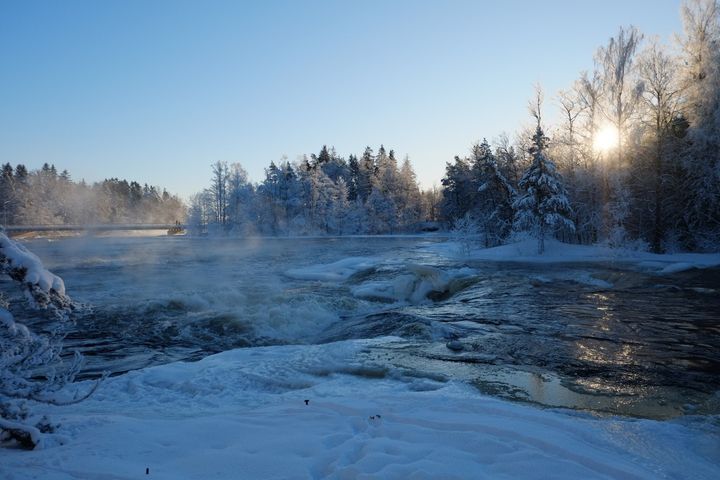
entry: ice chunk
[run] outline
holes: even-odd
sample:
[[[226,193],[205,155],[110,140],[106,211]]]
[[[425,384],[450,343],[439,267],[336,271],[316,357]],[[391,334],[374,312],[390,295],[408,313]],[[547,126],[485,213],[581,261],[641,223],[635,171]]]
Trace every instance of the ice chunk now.
[[[372,258],[364,257],[349,257],[330,264],[314,265],[306,267],[287,270],[285,274],[292,278],[302,280],[313,280],[329,282],[342,282],[359,273],[371,271],[375,269],[377,265],[377,260]]]
[[[465,268],[457,270],[445,271],[432,267],[415,264],[407,264],[406,268],[411,274],[401,275],[386,281],[376,281],[366,282],[352,289],[352,293],[355,297],[372,300],[418,303],[431,299],[443,298],[453,294],[466,286],[473,273],[471,269]]]

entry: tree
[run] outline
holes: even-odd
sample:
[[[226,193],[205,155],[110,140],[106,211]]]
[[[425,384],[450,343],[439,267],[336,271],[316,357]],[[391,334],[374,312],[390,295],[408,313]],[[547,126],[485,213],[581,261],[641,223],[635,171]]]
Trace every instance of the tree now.
[[[500,170],[495,157],[487,140],[483,139],[483,142],[473,147],[473,169],[477,184],[477,191],[475,213],[484,239],[485,248],[502,243],[510,233],[513,222],[513,209],[512,204],[516,191]]]
[[[409,229],[421,220],[422,212],[422,198],[420,190],[417,183],[416,176],[408,156],[405,156],[399,172],[399,187],[396,198],[397,206],[401,216],[400,223],[404,229]]]
[[[633,78],[635,55],[643,36],[634,26],[627,28],[621,27],[617,35],[611,38],[607,46],[599,49],[596,59],[601,69],[607,104],[604,111],[607,118],[617,130],[617,147],[616,151],[618,167],[622,166],[624,158],[624,152],[623,148],[627,133],[627,124],[635,113],[643,91],[643,84]]]
[[[365,150],[359,162],[359,169],[357,181],[357,194],[363,203],[365,203],[370,195],[373,188],[376,174],[376,169],[375,158],[373,154],[373,150],[368,146]]]
[[[446,171],[445,175],[441,181],[443,186],[441,209],[441,213],[444,219],[450,222],[462,217],[471,209],[475,199],[477,190],[477,185],[473,186],[472,175],[472,171],[466,160],[456,156],[453,163],[446,163]]]
[[[521,192],[513,204],[517,213],[515,225],[520,230],[529,230],[538,239],[538,253],[543,254],[545,247],[545,238],[549,230],[564,227],[570,230],[574,230],[574,224],[570,218],[571,210],[567,195],[560,176],[557,172],[555,165],[545,154],[549,140],[544,134],[541,124],[540,106],[542,101],[540,92],[538,92],[536,103],[531,109],[533,115],[538,121],[529,152],[532,156],[532,162],[530,166],[524,173],[519,183]]]
[[[227,163],[218,161],[212,165],[212,177],[211,190],[214,201],[215,222],[223,228],[227,225],[227,193],[228,167]]]
[[[630,197],[627,182],[629,158],[626,154],[630,132],[631,121],[636,114],[643,90],[643,85],[635,74],[636,69],[635,56],[643,36],[635,27],[631,26],[627,28],[621,27],[617,35],[611,38],[607,46],[600,48],[596,55],[596,62],[601,75],[604,101],[601,105],[605,118],[610,124],[616,138],[615,155],[615,165],[608,163],[605,179],[605,210],[607,221],[604,230],[611,243],[623,243],[626,239],[627,233],[625,227],[629,213]]]
[[[651,194],[652,201],[649,210],[653,211],[651,241],[652,250],[660,254],[667,225],[675,222],[666,218],[664,204],[669,194],[666,184],[670,181],[667,177],[668,149],[673,138],[673,126],[680,115],[680,91],[676,76],[678,66],[673,58],[654,41],[642,54],[639,65],[640,77],[644,84],[643,100],[646,112],[646,122],[652,132],[654,146],[651,150],[652,165],[651,172],[652,181]],[[675,201],[681,200],[675,197]]]
[[[104,376],[85,392],[75,389],[68,389],[80,369],[82,359],[77,351],[70,365],[63,365],[61,357],[63,335],[60,330],[47,335],[41,335],[34,333],[24,325],[16,321],[9,309],[9,302],[0,296],[0,443],[13,442],[25,448],[40,447],[51,438],[57,427],[46,417],[40,417],[30,411],[28,401],[59,405],[65,405],[79,402],[89,397],[95,390]],[[49,313],[64,326],[76,304],[66,295],[63,280],[43,268],[38,258],[19,244],[11,240],[0,231],[0,276],[7,276],[19,284],[31,306]]]
[[[720,182],[720,6],[716,0],[693,0],[684,3],[682,9],[684,36],[681,41],[685,66],[682,78],[685,95],[685,113],[689,123],[688,138],[690,143],[683,156],[686,176],[684,187],[687,197],[685,202],[687,223],[692,230],[693,242],[696,248],[715,248],[720,234],[720,195],[718,186]]]
[[[348,198],[351,202],[355,201],[358,197],[358,192],[360,177],[360,168],[358,160],[355,155],[350,155],[348,162],[348,180],[347,184],[348,192]]]

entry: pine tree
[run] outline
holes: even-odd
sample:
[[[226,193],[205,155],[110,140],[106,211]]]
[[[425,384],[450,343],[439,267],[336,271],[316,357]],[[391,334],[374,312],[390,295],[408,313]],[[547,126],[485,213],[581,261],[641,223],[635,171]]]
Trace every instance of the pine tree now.
[[[349,155],[348,166],[349,169],[347,185],[348,191],[348,200],[354,202],[358,197],[358,186],[360,175],[360,168],[358,160],[355,155]]]
[[[373,150],[368,146],[365,150],[360,160],[357,184],[357,193],[362,202],[365,203],[370,195],[373,188],[376,174],[376,167],[375,158],[373,154]]]
[[[456,156],[453,163],[446,163],[446,173],[441,182],[443,186],[441,208],[441,215],[447,222],[452,223],[456,219],[463,217],[472,208],[477,192],[477,185],[473,182],[471,169],[466,160]]]

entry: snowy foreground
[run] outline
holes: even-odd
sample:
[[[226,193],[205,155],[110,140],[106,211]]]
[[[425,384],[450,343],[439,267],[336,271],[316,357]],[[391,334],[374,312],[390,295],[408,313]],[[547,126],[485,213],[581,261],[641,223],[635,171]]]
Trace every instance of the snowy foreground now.
[[[176,363],[133,372],[107,380],[89,401],[70,407],[43,407],[64,425],[65,444],[36,451],[0,450],[0,476],[4,479],[41,478],[45,479],[216,478],[604,478],[720,478],[720,425],[706,417],[689,417],[665,422],[619,418],[600,418],[572,411],[546,410],[481,396],[469,387],[439,379],[406,377],[402,372],[384,372],[367,365],[359,356],[369,343],[401,341],[392,337],[370,341],[358,340],[315,346],[262,347],[228,351],[194,363]]]

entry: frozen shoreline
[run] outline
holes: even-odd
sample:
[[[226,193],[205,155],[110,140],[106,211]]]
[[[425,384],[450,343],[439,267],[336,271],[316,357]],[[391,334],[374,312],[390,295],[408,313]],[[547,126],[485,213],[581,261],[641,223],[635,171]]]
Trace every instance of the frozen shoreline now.
[[[108,380],[89,401],[70,407],[41,407],[62,423],[67,443],[36,451],[0,450],[0,470],[6,479],[139,478],[150,468],[150,478],[549,478],[719,478],[720,428],[715,417],[686,417],[668,422],[614,417],[596,417],[586,413],[533,407],[482,396],[470,387],[437,379],[406,376],[401,372],[378,372],[357,357],[370,343],[399,341],[393,337],[374,340],[355,340],[323,345],[248,348],[224,352],[193,363],[175,363],[128,373]]]
[[[682,253],[660,254],[594,245],[584,245],[568,244],[548,239],[545,243],[545,253],[541,255],[537,253],[537,241],[530,240],[484,249],[473,248],[464,254],[459,242],[449,241],[426,247],[440,254],[473,261],[487,261],[543,264],[598,263],[636,266],[643,270],[661,273],[674,273],[694,268],[706,268],[720,266],[720,253]]]

